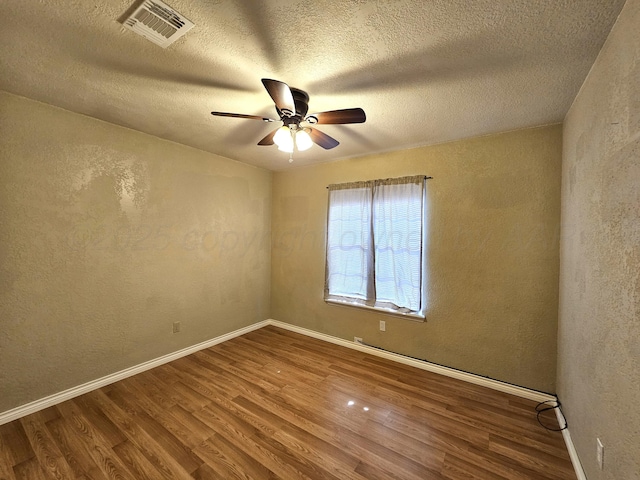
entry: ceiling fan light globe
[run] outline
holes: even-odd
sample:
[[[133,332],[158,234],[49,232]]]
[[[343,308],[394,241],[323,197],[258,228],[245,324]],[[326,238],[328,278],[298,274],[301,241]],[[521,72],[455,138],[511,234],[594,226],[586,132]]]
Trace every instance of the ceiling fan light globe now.
[[[289,153],[293,152],[293,137],[290,135],[285,138],[283,137],[282,143],[278,146],[278,150]]]
[[[300,151],[304,151],[310,149],[313,144],[312,140],[308,133],[304,130],[300,130],[296,132],[295,142],[297,149]]]
[[[278,146],[278,150],[284,152],[288,153],[292,153],[294,149],[293,145],[293,141],[290,145],[284,145]]]
[[[278,129],[273,138],[274,143],[278,146],[288,145],[289,143],[293,143],[290,130],[287,126],[284,126]]]

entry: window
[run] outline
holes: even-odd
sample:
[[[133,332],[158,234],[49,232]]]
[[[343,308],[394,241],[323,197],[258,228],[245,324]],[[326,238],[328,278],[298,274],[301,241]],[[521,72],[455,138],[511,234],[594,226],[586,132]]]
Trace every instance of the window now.
[[[425,176],[408,177],[333,185],[328,186],[329,200],[328,211],[325,291],[325,301],[359,305],[399,313],[423,316],[424,304],[424,284],[423,265],[425,210]]]

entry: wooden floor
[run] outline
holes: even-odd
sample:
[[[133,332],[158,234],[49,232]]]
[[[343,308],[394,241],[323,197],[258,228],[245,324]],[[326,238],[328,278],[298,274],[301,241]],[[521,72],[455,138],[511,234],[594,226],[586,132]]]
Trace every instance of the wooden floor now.
[[[266,327],[31,415],[0,427],[0,479],[14,480],[65,479],[278,479],[576,479],[560,433],[547,431],[536,422],[535,403],[272,327]],[[557,424],[552,416],[545,420]]]

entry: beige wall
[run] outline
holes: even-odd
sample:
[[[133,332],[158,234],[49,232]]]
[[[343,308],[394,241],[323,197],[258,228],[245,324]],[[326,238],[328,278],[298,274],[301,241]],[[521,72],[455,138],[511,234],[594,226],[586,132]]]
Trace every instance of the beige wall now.
[[[0,95],[0,412],[237,329],[269,317],[271,190],[271,173],[187,147],[5,93]],[[172,322],[181,321],[182,332],[172,335]]]
[[[582,89],[565,120],[562,192],[562,220],[558,379],[560,399],[563,403],[572,438],[589,479],[631,480],[640,478],[640,86],[640,0],[628,0]],[[596,440],[599,436],[605,447],[605,468],[601,472],[596,463]]]
[[[275,173],[273,180],[272,263],[272,318],[350,340],[355,336],[363,337],[365,342],[397,352],[539,390],[555,392],[560,192],[562,136],[561,126],[557,125],[319,165]],[[328,184],[359,180],[402,176],[425,173],[435,178],[428,181],[429,201],[429,304],[426,323],[421,323],[353,308],[328,305],[323,302],[325,228]],[[386,333],[378,332],[378,320],[386,320]]]

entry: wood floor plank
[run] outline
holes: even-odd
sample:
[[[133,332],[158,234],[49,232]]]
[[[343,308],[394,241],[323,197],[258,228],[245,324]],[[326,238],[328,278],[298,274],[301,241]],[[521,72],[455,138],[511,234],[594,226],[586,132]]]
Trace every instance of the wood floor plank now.
[[[273,435],[279,442],[293,450],[297,450],[302,455],[320,464],[326,462],[330,459],[332,466],[341,478],[358,478],[355,474],[355,468],[359,462],[359,458],[352,453],[336,446],[306,430],[292,424],[285,426]]]
[[[265,466],[243,451],[243,449],[238,447],[226,437],[217,433],[201,446],[197,451],[202,451],[207,450],[212,452],[216,451],[216,457],[220,459],[224,459],[224,468],[226,472],[225,478],[249,478],[263,480],[277,479],[279,477]]]
[[[67,478],[71,479],[75,477],[73,471],[62,454],[58,445],[51,436],[44,423],[48,418],[41,412],[37,412],[21,419],[20,419],[29,440],[37,458],[41,469],[45,475],[55,478]]]
[[[79,441],[80,439],[76,432],[63,417],[47,422],[46,426],[59,448],[65,459],[77,477],[89,475],[90,477],[103,480],[108,478],[100,471],[98,466],[92,457],[85,442]]]
[[[0,437],[0,479],[5,480],[15,480],[15,475],[12,467],[13,461],[9,459],[9,445],[5,444],[1,436]]]
[[[74,439],[82,443],[97,466],[107,478],[134,479],[133,475],[129,471],[120,461],[114,453],[104,433],[94,426],[90,422],[75,402],[71,401],[67,401],[57,405],[63,417],[71,427],[74,433]],[[79,447],[76,452],[80,451]]]
[[[7,480],[16,480],[13,466],[28,459],[23,457],[19,460],[15,462],[14,458],[21,458],[20,454],[14,454],[11,438],[16,438],[12,431],[13,431],[19,423],[12,422],[4,425],[0,425],[0,479]],[[36,456],[33,452],[29,458]],[[25,434],[25,440],[28,442]]]
[[[253,438],[256,443],[264,452],[268,452],[273,459],[279,459],[278,466],[286,465],[288,469],[292,469],[300,476],[304,478],[323,480],[341,480],[329,470],[318,465],[301,456],[296,455],[294,451],[288,448],[273,437],[264,435],[262,432],[258,432]]]
[[[378,440],[381,445],[418,463],[427,467],[433,472],[440,472],[444,461],[445,453],[444,449],[438,448],[423,442],[417,441],[411,437],[402,433],[389,428],[382,424],[374,421],[367,422],[367,434]]]
[[[170,408],[176,404],[169,396],[166,391],[161,388],[151,374],[147,371],[130,378],[140,389],[144,390],[146,396],[148,397],[161,408],[166,409]]]
[[[115,425],[110,420],[96,405],[89,396],[81,396],[73,399],[73,403],[80,409],[82,413],[100,434],[111,448],[127,439],[120,429]]]
[[[521,464],[550,478],[556,478],[561,479],[572,473],[573,469],[566,459],[562,459],[532,447],[515,442],[506,440],[495,436],[491,436],[489,449],[494,452],[507,456],[512,459],[516,460]]]
[[[383,470],[362,460],[356,468],[356,472],[363,477],[369,480],[386,480],[392,478],[415,478],[413,477],[407,477],[405,473],[395,471]],[[414,477],[416,478],[434,480],[442,480],[443,478],[438,472],[428,472],[425,470],[420,474],[424,476]]]
[[[268,480],[282,478],[261,463],[256,460],[248,454],[246,452],[241,442],[237,438],[231,439],[218,433],[212,439],[217,445],[234,463],[234,470],[242,476],[247,475],[252,478]]]
[[[165,473],[157,469],[132,442],[126,440],[113,447],[113,450],[120,460],[133,474],[136,480],[156,480],[160,478],[173,478],[167,477]]]
[[[463,456],[473,447],[473,443],[460,438],[452,433],[429,428],[425,429],[419,424],[407,419],[406,417],[395,416],[384,422],[385,427],[400,433],[412,438],[417,442],[425,444],[429,448],[433,448],[451,454]]]
[[[299,345],[291,344],[287,344],[277,348],[269,348],[271,339],[268,335],[260,347],[253,347],[266,350],[271,357],[286,364],[290,364],[299,368],[308,369],[310,372],[322,377],[326,374],[326,369],[332,364],[331,359],[325,356],[317,355],[313,358],[314,362],[310,362],[310,352]],[[254,344],[260,342],[251,340]],[[276,339],[279,336],[275,335]]]
[[[146,390],[136,383],[135,376],[119,383],[122,390],[120,393],[127,403],[127,407],[137,414],[149,414],[176,437],[185,445],[191,449],[207,438],[215,433],[211,429],[207,429],[205,425],[193,417],[190,412],[186,411],[179,405],[173,405],[168,408],[164,408],[155,402],[153,395],[148,395]],[[110,397],[115,393],[109,393]]]
[[[189,376],[194,380],[202,384],[203,388],[207,390],[206,396],[217,395],[224,395],[227,399],[232,399],[240,393],[238,389],[232,384],[221,379],[221,374],[223,370],[213,363],[215,361],[200,352],[197,352],[190,356],[189,355],[190,365],[194,368],[188,372]]]
[[[477,479],[486,480],[576,480],[561,433],[544,429],[536,419],[535,402],[350,349],[274,327],[268,326],[107,386],[0,427],[0,480],[72,478],[80,480],[145,479],[219,479],[445,480]],[[544,421],[557,428],[554,412],[546,412]]]
[[[200,444],[206,439],[217,433],[203,422],[199,420],[191,413],[178,404],[163,413],[158,413],[157,417],[162,416],[167,418],[167,428],[171,431],[188,446],[193,448]]]
[[[302,408],[296,412],[275,409],[265,409],[262,405],[258,405],[245,398],[239,398],[234,402],[263,419],[269,418],[273,427],[282,429],[292,424],[282,422],[293,422],[315,432],[316,435],[339,448],[351,452],[360,458],[369,458],[369,462],[389,475],[396,470],[409,469],[403,473],[408,478],[414,478],[411,473],[412,469],[420,470],[410,459],[368,438],[365,426],[366,417],[362,417],[362,421],[354,421],[345,416],[326,411],[320,414],[311,409],[304,413]],[[308,400],[302,404],[308,406]]]
[[[151,415],[145,411],[141,411],[135,407],[135,399],[128,397],[126,389],[122,388],[120,390],[114,389],[108,396],[110,400],[124,411],[133,412],[131,416],[133,422],[155,440],[165,453],[175,460],[184,470],[190,473],[194,471],[204,462],[186,445],[181,442],[174,434]]]
[[[496,474],[480,467],[472,464],[459,457],[453,455],[447,454],[444,461],[442,472],[443,477],[447,479],[454,480],[466,479],[473,480],[505,480],[507,477]]]
[[[531,400],[521,399],[505,393],[489,389],[485,387],[458,379],[444,376],[427,370],[416,370],[415,367],[401,363],[391,362],[383,358],[372,356],[368,356],[363,359],[363,364],[370,365],[377,370],[389,370],[401,375],[400,382],[417,387],[422,390],[436,392],[444,390],[462,398],[480,399],[486,403],[507,406],[512,400],[522,401],[528,404],[532,404]]]
[[[251,437],[261,430],[265,431],[269,434],[275,434],[274,430],[270,429],[261,421],[257,421],[252,417],[240,409],[226,401],[214,404],[199,411],[194,413],[195,417],[215,431],[232,437]]]
[[[396,419],[403,417],[408,420],[412,424],[421,428],[425,431],[433,431],[437,433],[443,432],[454,435],[458,438],[484,448],[488,447],[489,439],[489,434],[482,430],[466,424],[455,417],[422,408],[421,406],[414,406],[409,410],[404,412],[404,415],[393,412],[390,414],[389,419]]]
[[[194,472],[193,471],[192,477],[196,480],[218,480],[224,477],[220,473],[215,471],[211,466],[205,463]]]
[[[17,480],[49,480],[50,477],[46,475],[42,469],[39,460],[35,456],[18,464],[13,468],[15,476]]]
[[[196,452],[199,456],[205,460],[206,464],[213,473],[216,473],[214,478],[235,479],[242,479],[234,469],[234,462],[230,459],[215,446],[209,438],[200,445],[197,447]]]
[[[472,446],[464,454],[463,459],[479,468],[490,471],[493,475],[499,475],[509,479],[551,480],[552,477],[545,476],[523,465],[510,457],[499,454],[486,449],[479,449]],[[575,478],[575,474],[569,478]]]
[[[228,440],[232,442],[242,449],[256,461],[281,478],[290,479],[298,478],[313,479],[300,471],[290,462],[288,457],[273,453],[272,449],[265,447],[263,439],[270,438],[271,435],[256,427],[247,429],[248,424],[241,428],[235,428],[223,423],[222,422],[219,427]],[[207,457],[217,463],[218,454],[218,449],[209,450],[215,455],[213,459],[209,456]],[[202,450],[198,450],[198,453],[205,454]]]
[[[0,426],[0,434],[3,444],[8,449],[2,448],[3,460],[10,462],[10,466],[16,465],[35,457],[35,453],[31,445],[21,422],[17,420]]]
[[[160,446],[156,440],[137,424],[134,419],[121,409],[100,389],[86,394],[94,399],[105,413],[123,432],[126,436],[157,470],[161,473],[162,477],[170,480],[174,479],[189,478],[189,473],[180,464],[177,460],[172,457]]]
[[[264,357],[256,355],[254,351],[236,348],[239,342],[234,342],[234,345],[223,343],[216,345],[217,352],[218,351],[232,359],[237,365],[251,370],[255,369],[258,370],[262,368],[266,362]]]
[[[488,432],[503,432],[508,435],[520,436],[527,435],[532,432],[535,437],[540,439],[544,436],[550,434],[536,422],[535,415],[531,418],[508,418],[507,416],[484,410],[480,410],[464,406],[454,405],[447,409],[446,415],[457,419],[462,423],[470,425],[474,424],[478,428]]]

